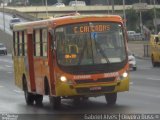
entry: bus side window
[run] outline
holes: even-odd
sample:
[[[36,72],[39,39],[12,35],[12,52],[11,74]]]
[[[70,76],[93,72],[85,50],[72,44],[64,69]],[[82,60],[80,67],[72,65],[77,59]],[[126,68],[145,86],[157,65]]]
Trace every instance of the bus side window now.
[[[38,28],[36,31],[35,29],[34,36],[34,40],[35,38],[34,43],[34,48],[35,46],[34,51],[35,49],[34,53],[35,55],[33,56],[40,56],[40,30]]]
[[[17,43],[17,32],[14,32],[14,40],[13,44],[14,50],[14,56],[17,56],[17,50],[18,52]]]
[[[27,33],[28,32],[24,31],[24,55],[27,56]]]
[[[48,33],[47,29],[42,29],[42,54],[43,56],[47,56],[47,48],[48,50],[47,45]]]
[[[22,56],[25,56],[25,48],[24,35],[24,31],[22,31]]]
[[[16,35],[17,39],[17,56],[21,55],[20,54],[20,50],[19,43],[19,32],[17,32],[17,37]]]
[[[22,56],[23,52],[23,48],[22,43],[23,45],[22,40],[22,31],[20,31],[19,34],[19,49],[18,47],[19,51],[19,56]]]

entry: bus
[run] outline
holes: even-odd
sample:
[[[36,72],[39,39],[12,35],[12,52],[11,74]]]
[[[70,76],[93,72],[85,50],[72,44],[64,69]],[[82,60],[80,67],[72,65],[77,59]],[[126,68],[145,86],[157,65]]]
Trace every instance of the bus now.
[[[153,67],[155,67],[159,66],[160,62],[160,34],[156,35],[151,35],[150,41],[151,53],[151,59]]]
[[[91,15],[68,15],[70,16],[65,16],[49,19],[16,24],[13,28],[13,53],[15,84],[24,91],[24,93],[26,104],[31,105],[35,104],[39,105],[43,103],[43,96],[48,95],[51,105],[55,109],[59,109],[63,99],[72,99],[76,102],[82,101],[90,97],[97,96],[105,96],[106,103],[109,105],[113,105],[116,104],[117,98],[117,93],[127,91],[129,90],[129,67],[128,62],[126,32],[124,27],[122,17],[115,15]]]

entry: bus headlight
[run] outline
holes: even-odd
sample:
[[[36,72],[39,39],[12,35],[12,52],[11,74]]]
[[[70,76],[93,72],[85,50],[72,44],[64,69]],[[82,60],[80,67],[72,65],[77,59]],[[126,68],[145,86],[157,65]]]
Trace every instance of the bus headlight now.
[[[129,75],[128,74],[127,72],[124,72],[122,76],[125,78]]]
[[[61,82],[66,82],[67,80],[68,79],[64,76],[61,76],[60,79]]]
[[[122,80],[127,77],[128,77],[128,73],[126,72],[125,72],[116,79],[118,80]]]

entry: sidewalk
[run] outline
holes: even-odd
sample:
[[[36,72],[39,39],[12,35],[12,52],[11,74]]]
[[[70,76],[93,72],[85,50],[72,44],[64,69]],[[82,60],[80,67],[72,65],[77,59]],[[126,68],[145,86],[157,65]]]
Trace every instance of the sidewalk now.
[[[147,52],[145,51],[144,50],[144,45],[148,43],[141,41],[129,41],[128,43],[128,47],[131,52],[138,58],[145,59],[150,59],[149,55],[148,57],[146,57],[144,52]],[[149,52],[148,50],[149,53],[148,53],[150,56],[150,51],[148,48]]]

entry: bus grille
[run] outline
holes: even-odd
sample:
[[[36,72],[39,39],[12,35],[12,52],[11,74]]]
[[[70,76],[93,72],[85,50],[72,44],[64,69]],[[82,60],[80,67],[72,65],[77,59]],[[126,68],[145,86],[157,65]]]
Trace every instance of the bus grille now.
[[[94,90],[89,90],[91,89],[87,87],[81,88],[76,88],[77,93],[80,94],[87,94],[94,93],[107,92],[111,92],[115,90],[115,86],[104,86],[102,87],[100,88],[102,89]]]
[[[90,79],[82,80],[75,80],[76,84],[90,83],[94,83],[103,82],[113,82],[115,79],[115,77],[111,77],[109,78],[103,78],[95,80]]]

